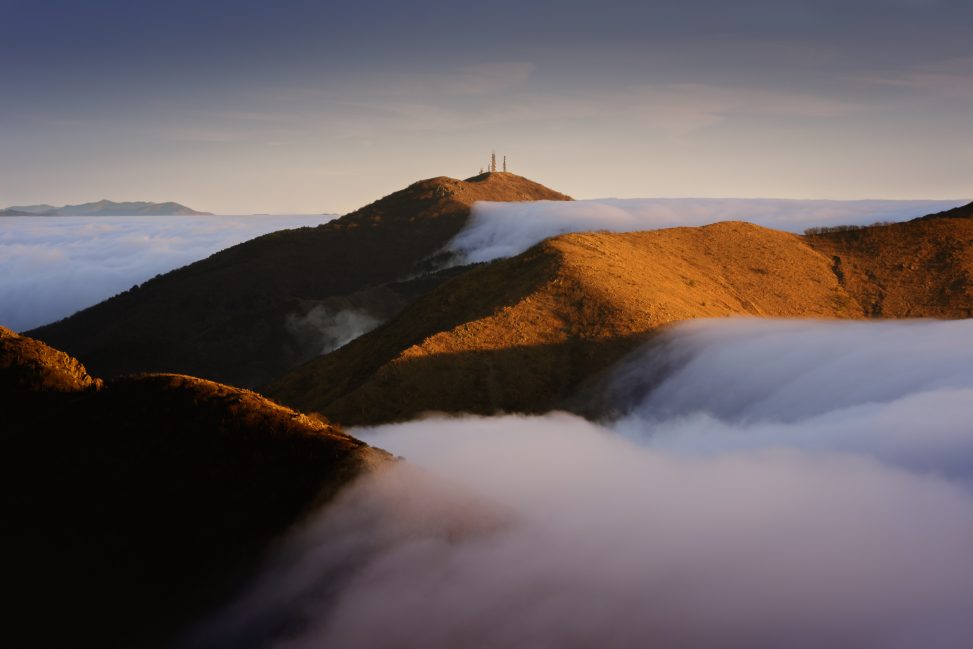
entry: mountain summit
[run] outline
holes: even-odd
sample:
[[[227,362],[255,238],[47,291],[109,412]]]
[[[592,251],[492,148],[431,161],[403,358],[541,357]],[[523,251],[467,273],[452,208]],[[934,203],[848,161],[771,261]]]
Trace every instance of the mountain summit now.
[[[272,233],[230,248],[198,262],[160,276],[61,321],[34,330],[31,335],[77,357],[100,375],[108,377],[141,371],[185,373],[242,386],[259,386],[323,351],[314,329],[332,313],[353,309],[367,314],[372,321],[383,321],[457,271],[449,271],[408,280],[430,269],[429,259],[465,226],[476,201],[571,200],[567,196],[509,172],[482,174],[466,180],[438,177],[420,181],[324,225]]]

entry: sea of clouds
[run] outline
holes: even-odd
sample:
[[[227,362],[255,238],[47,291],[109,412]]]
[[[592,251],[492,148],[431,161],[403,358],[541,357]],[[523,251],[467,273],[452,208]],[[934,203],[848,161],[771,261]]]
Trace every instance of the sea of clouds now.
[[[222,249],[276,230],[317,225],[333,219],[332,215],[290,216],[65,217],[0,217],[0,325],[20,332],[60,319],[160,274],[206,257]]]
[[[973,321],[837,322],[732,319],[681,324],[620,364],[607,391],[618,412],[612,420],[596,424],[572,415],[432,418],[352,432],[409,460],[359,482],[292,537],[249,591],[194,636],[189,646],[397,648],[498,647],[868,648],[973,647],[973,347]]]
[[[59,217],[5,217],[0,220],[0,324],[20,332],[63,318],[157,275],[206,257],[217,251],[268,232],[288,228],[317,225],[335,217],[328,215],[314,216]],[[858,224],[884,220],[902,220],[956,206],[957,201],[798,201],[767,199],[605,199],[595,201],[512,203],[477,203],[469,226],[448,245],[457,263],[479,262],[517,254],[544,238],[567,232],[591,230],[631,231],[683,225],[696,225],[731,219],[741,219],[796,232],[815,225]]]
[[[519,202],[515,203],[482,202],[474,204],[471,222],[447,246],[447,251],[456,253],[455,263],[475,263],[516,255],[548,237],[566,233],[599,230],[626,232],[685,226],[700,226],[722,221],[741,220],[772,228],[799,233],[810,227],[841,225],[865,225],[880,221],[901,221],[956,207],[965,201],[894,201],[884,200],[832,201],[828,200],[651,198],[647,199],[600,199],[596,200]]]

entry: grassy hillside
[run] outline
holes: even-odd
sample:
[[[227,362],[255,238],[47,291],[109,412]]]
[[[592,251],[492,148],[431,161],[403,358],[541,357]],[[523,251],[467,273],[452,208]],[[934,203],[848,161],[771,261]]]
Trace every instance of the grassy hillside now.
[[[545,241],[520,256],[481,267],[448,282],[410,306],[392,322],[332,353],[311,361],[270,385],[269,393],[282,401],[353,425],[407,419],[427,410],[490,412],[500,410],[543,412],[567,398],[586,378],[603,369],[661,327],[684,319],[733,315],[862,318],[861,308],[839,283],[831,268],[831,260],[812,249],[798,236],[739,222],[727,222],[700,228],[680,228],[648,232],[570,234]]]

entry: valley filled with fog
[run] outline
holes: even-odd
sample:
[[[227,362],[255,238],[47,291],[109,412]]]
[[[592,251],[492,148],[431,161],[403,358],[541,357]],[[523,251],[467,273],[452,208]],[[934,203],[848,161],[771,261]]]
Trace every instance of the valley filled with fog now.
[[[725,637],[745,638],[749,647],[962,647],[973,632],[973,579],[968,540],[973,537],[973,443],[967,425],[973,415],[973,321],[855,322],[725,319],[678,324],[615,366],[607,391],[618,416],[598,424],[563,412],[542,416],[450,417],[433,415],[410,423],[355,429],[352,434],[405,458],[408,463],[363,480],[294,536],[245,595],[198,632],[199,645],[308,647],[603,646],[720,646]],[[389,604],[376,625],[375,601]]]

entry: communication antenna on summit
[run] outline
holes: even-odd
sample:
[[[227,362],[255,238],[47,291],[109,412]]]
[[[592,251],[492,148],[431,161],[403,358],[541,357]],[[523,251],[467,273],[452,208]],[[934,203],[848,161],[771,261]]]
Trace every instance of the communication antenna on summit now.
[[[497,170],[496,161],[496,157],[495,152],[492,152],[491,154],[489,170],[491,173],[495,173]]]
[[[506,172],[507,170],[506,156],[504,154],[503,159],[503,166],[502,168],[503,172]]]

